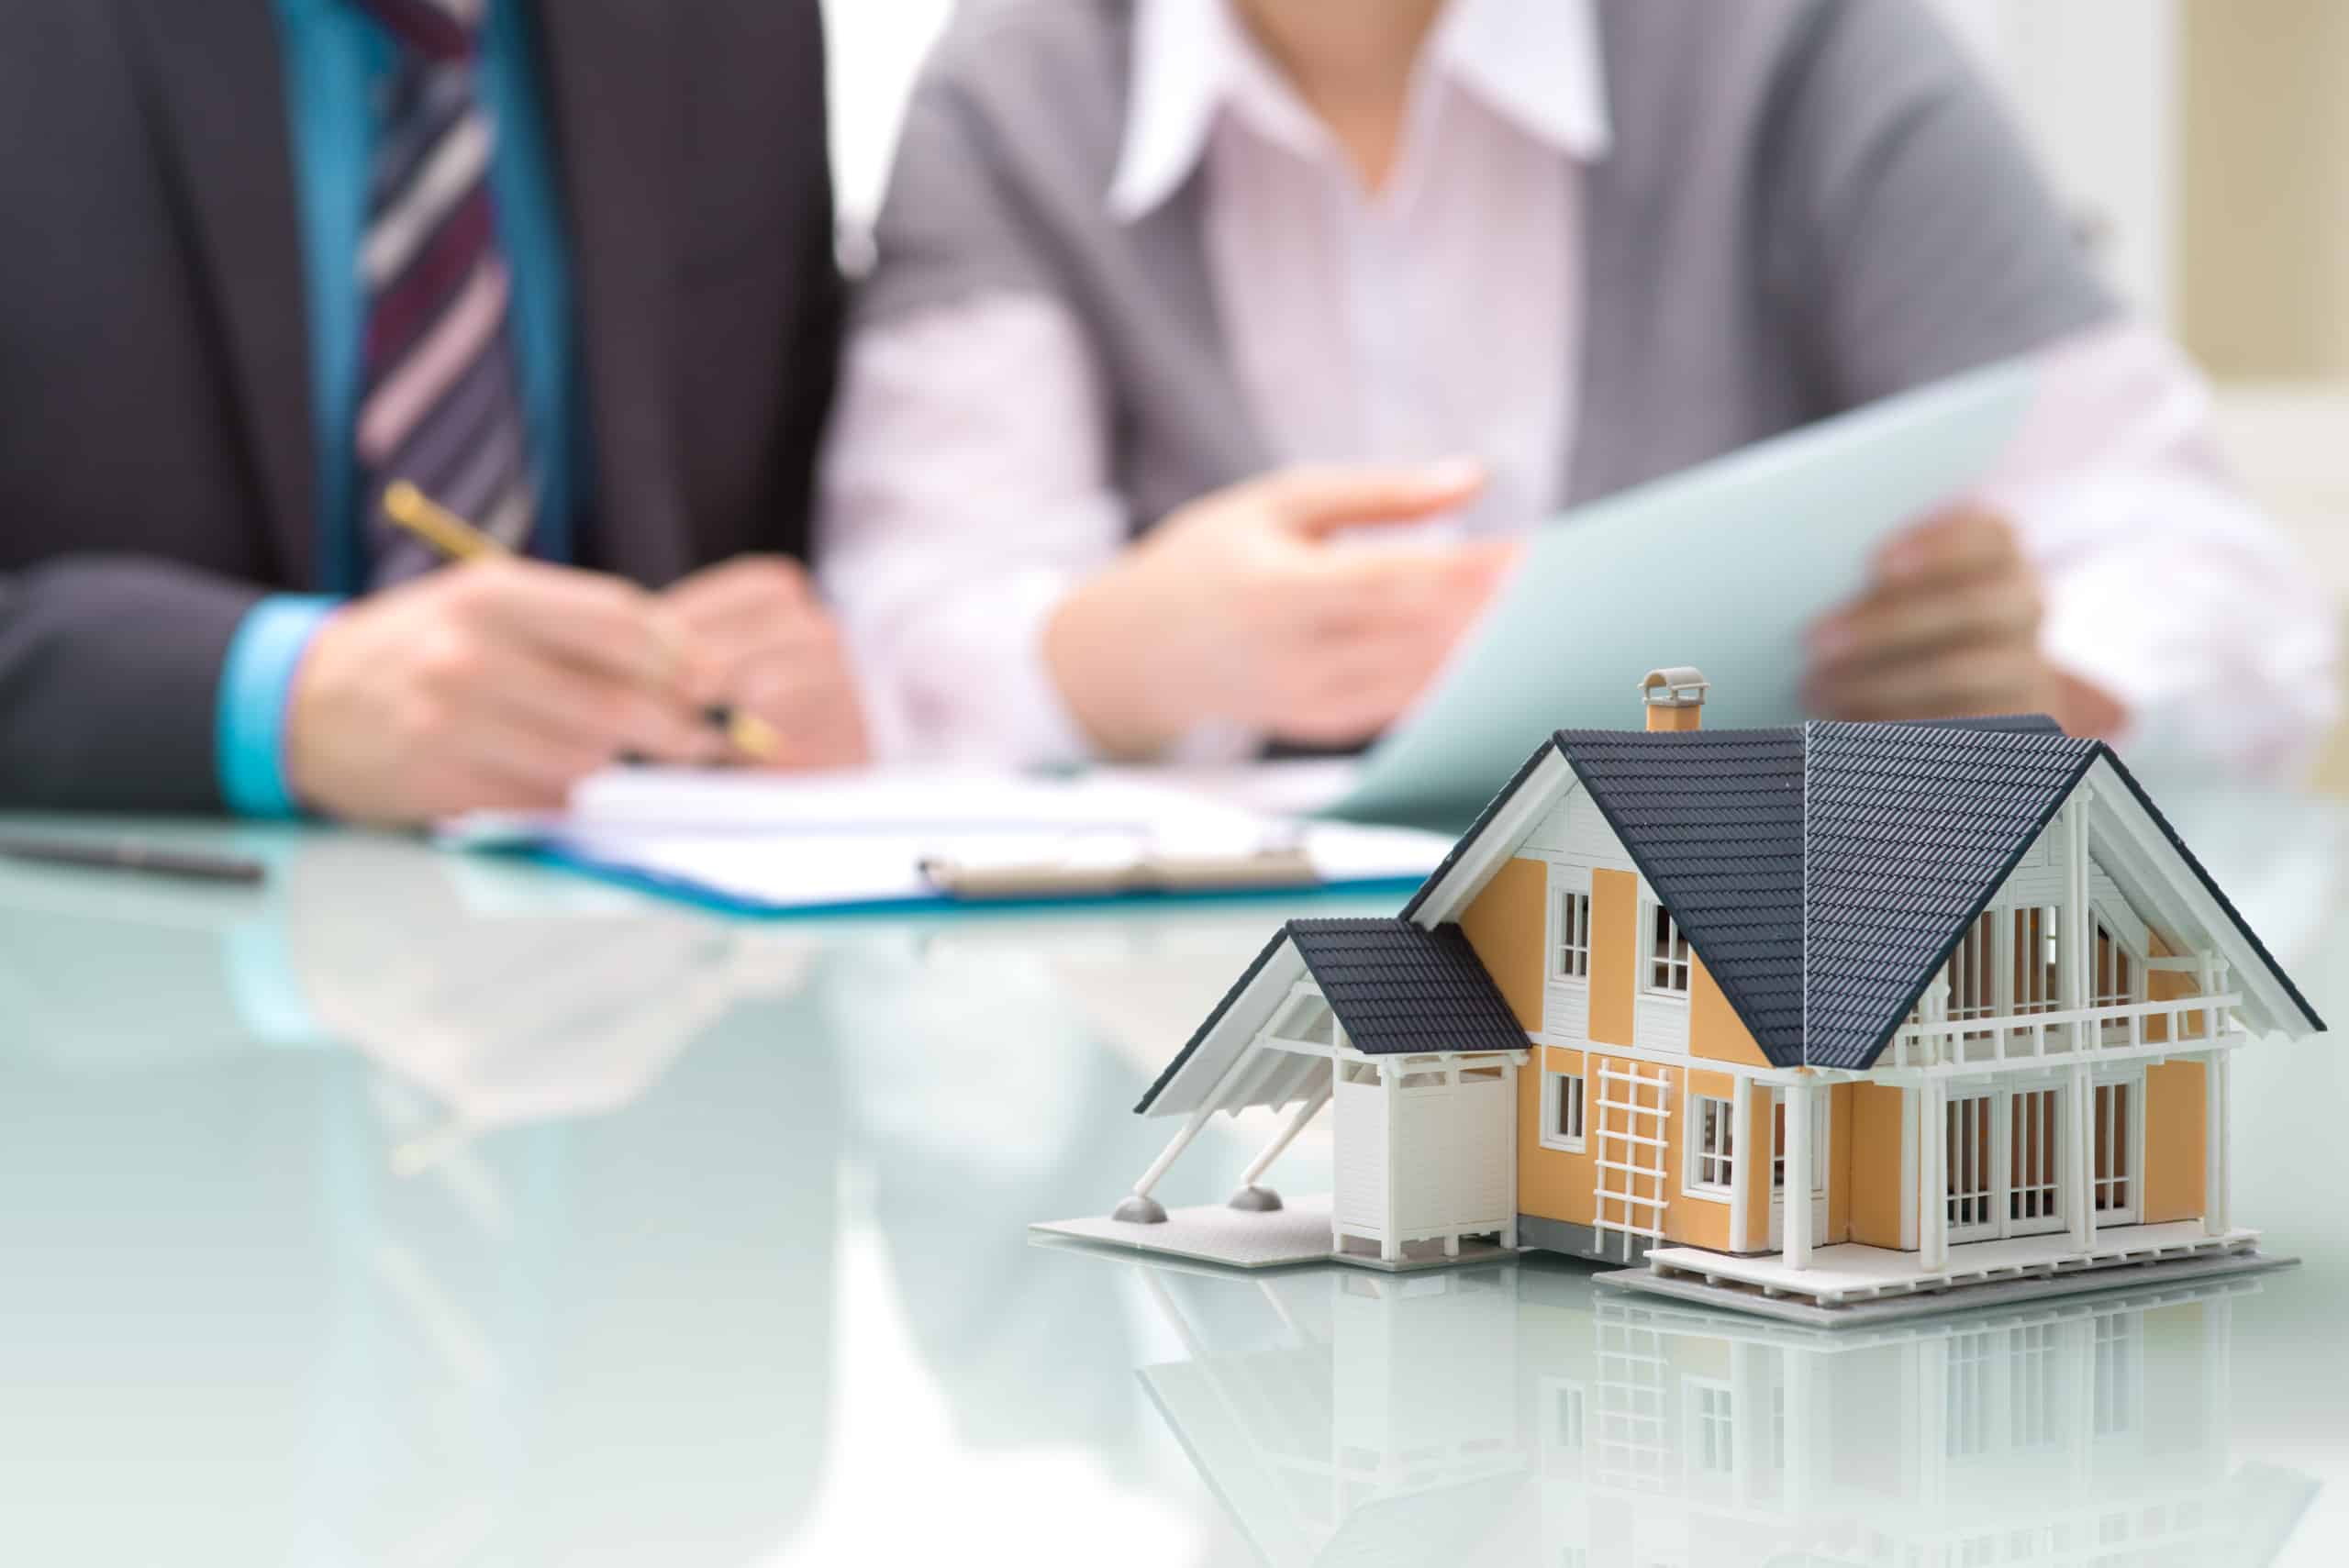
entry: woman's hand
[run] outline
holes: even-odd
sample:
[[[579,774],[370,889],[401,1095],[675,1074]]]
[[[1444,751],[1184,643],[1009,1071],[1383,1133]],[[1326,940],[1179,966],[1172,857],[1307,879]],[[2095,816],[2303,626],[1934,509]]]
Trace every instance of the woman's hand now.
[[[1472,501],[1485,481],[1476,464],[1454,462],[1422,468],[1318,468],[1287,470],[1215,494],[1174,515],[1110,568],[1065,599],[1046,628],[1045,658],[1066,703],[1098,747],[1116,756],[1152,756],[1202,723],[1221,720],[1294,742],[1331,745],[1362,741],[1389,725],[1422,690],[1520,553],[1516,541],[1337,541],[1341,530],[1425,520]]]

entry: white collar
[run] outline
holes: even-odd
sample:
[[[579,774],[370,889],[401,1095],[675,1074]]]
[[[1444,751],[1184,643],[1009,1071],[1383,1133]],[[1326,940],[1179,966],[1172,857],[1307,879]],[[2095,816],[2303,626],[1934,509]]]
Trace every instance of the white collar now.
[[[1107,199],[1113,217],[1129,222],[1152,212],[1181,186],[1202,160],[1218,115],[1242,96],[1273,134],[1289,141],[1319,130],[1233,14],[1230,0],[1137,0],[1128,107],[1120,160]],[[1612,141],[1594,0],[1451,0],[1428,47],[1434,69],[1567,157],[1592,162],[1605,156]],[[1277,90],[1259,93],[1267,77]]]

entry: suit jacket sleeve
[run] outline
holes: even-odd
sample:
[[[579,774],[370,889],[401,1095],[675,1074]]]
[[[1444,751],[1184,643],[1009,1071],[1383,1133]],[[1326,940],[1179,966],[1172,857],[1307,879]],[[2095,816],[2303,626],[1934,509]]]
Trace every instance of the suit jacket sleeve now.
[[[239,624],[265,590],[160,561],[124,557],[67,557],[0,578],[0,806],[126,810],[217,811],[222,806],[216,760],[217,695],[222,669]]]
[[[835,199],[827,140],[818,133],[814,152],[818,173],[798,228],[798,252],[787,260],[806,281],[804,298],[792,328],[785,372],[788,379],[777,442],[781,516],[787,520],[785,534],[774,543],[782,551],[812,561],[818,463],[837,389],[847,308],[846,288],[840,271],[836,246]],[[829,125],[825,41],[820,11],[813,4],[807,7],[812,68],[805,91],[813,105],[807,112],[815,126]]]

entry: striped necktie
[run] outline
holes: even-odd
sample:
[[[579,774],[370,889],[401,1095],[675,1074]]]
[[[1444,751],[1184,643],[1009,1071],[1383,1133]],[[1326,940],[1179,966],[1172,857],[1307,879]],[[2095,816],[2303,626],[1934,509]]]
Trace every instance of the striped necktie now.
[[[485,0],[358,0],[400,46],[371,174],[370,205],[359,266],[367,306],[357,439],[360,471],[365,477],[373,585],[380,587],[419,574],[437,562],[432,551],[391,526],[380,508],[385,486],[404,479],[517,551],[528,550],[537,506],[509,323],[511,274],[501,250],[490,182],[496,130],[479,92],[477,43]]]

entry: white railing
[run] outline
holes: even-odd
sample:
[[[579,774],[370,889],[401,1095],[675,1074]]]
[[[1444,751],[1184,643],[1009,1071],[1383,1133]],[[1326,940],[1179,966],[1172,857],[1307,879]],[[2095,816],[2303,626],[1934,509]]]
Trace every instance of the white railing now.
[[[2243,1001],[2242,994],[2229,992],[2145,1002],[1973,1018],[1942,1018],[1909,1022],[1897,1030],[1884,1062],[1897,1067],[2009,1062],[2070,1055],[2080,1051],[2141,1050],[2146,1046],[2216,1040],[2235,1030],[2232,1010]],[[2149,1022],[2165,1020],[2164,1040],[2149,1040]],[[2188,1020],[2199,1026],[2189,1032]]]

